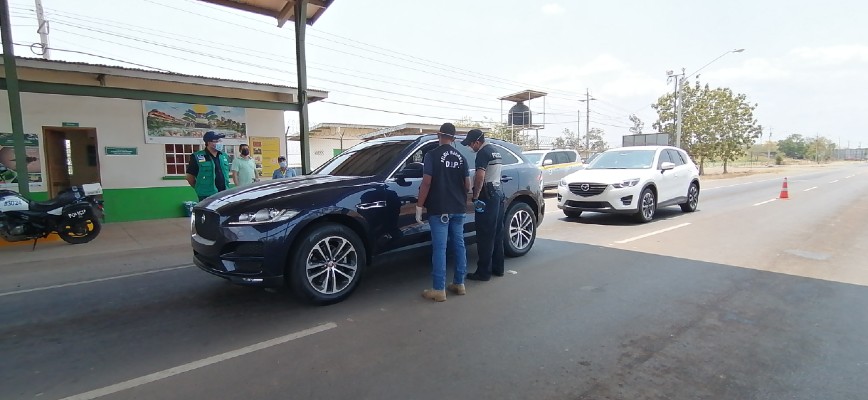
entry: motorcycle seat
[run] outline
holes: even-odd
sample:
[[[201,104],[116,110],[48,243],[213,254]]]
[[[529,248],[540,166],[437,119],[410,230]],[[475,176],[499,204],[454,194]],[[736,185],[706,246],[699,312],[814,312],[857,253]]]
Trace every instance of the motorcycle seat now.
[[[29,208],[31,211],[46,212],[62,207],[66,202],[62,199],[56,198],[47,201],[41,202],[31,201]]]
[[[30,211],[47,212],[55,209],[60,208],[72,202],[75,198],[74,194],[68,192],[64,192],[57,196],[57,197],[43,202],[31,201],[29,207]]]

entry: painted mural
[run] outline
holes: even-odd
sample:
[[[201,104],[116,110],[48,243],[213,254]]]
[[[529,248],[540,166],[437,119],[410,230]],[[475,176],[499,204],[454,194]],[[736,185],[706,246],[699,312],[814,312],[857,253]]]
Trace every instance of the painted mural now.
[[[247,135],[246,112],[245,108],[181,103],[143,101],[143,105],[145,120],[146,143],[201,143],[203,135],[209,131],[214,131],[225,135],[223,142],[229,145],[247,143]]]
[[[19,179],[20,177],[16,170],[18,162],[14,149],[14,138],[12,133],[4,133],[0,132],[0,188],[7,189],[17,190]],[[40,158],[39,140],[37,134],[25,134],[25,146],[27,170],[27,179],[31,189],[37,189],[43,186]]]

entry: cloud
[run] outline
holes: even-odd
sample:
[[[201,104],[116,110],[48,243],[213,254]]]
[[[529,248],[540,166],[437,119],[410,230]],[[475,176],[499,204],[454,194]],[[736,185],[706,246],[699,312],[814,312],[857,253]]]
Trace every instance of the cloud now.
[[[578,93],[583,93],[587,87],[596,88],[595,95],[609,97],[656,96],[665,91],[667,87],[665,78],[657,77],[650,77],[646,74],[633,69],[628,64],[609,54],[602,54],[581,65],[569,65],[559,64],[546,67],[536,71],[532,74],[521,77],[520,81],[535,83],[544,87],[553,87],[563,91]]]
[[[815,66],[839,66],[854,63],[868,63],[868,46],[862,45],[837,45],[826,47],[802,47],[791,50],[790,55],[801,62],[808,63]]]
[[[560,15],[565,13],[565,9],[561,5],[557,3],[547,3],[542,8],[542,12],[547,15]]]

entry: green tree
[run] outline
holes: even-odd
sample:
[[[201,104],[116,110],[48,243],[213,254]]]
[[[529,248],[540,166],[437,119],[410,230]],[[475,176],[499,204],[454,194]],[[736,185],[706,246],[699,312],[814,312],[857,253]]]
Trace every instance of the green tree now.
[[[629,131],[633,134],[641,134],[645,123],[634,114],[629,115],[629,120],[633,123],[633,127],[629,128]]]
[[[716,158],[723,160],[724,174],[728,173],[728,163],[744,156],[749,148],[762,133],[762,128],[753,117],[753,111],[757,104],[749,105],[744,94],[734,95],[729,88],[719,88],[710,93],[716,106],[710,110],[712,117],[712,121],[718,135]]]
[[[824,137],[817,137],[813,138],[806,139],[806,144],[805,159],[811,160],[817,162],[817,163],[830,161],[837,146],[832,140]]]
[[[605,132],[599,128],[591,128],[590,131],[579,139],[580,147],[577,147],[577,149],[583,147],[585,143],[588,143],[589,149],[587,149],[589,154],[596,153],[604,151],[608,149],[608,143],[604,139]]]
[[[792,134],[777,143],[778,150],[788,157],[796,159],[804,159],[807,151],[807,143],[805,138],[799,134]]]
[[[487,128],[488,132],[485,134],[487,138],[494,138],[512,143],[524,148],[536,148],[538,144],[535,139],[535,135],[531,136],[527,131],[522,131],[511,127],[505,124],[493,121],[486,118],[482,121],[477,121],[470,118],[472,117],[464,117],[452,123],[459,128]]]
[[[701,174],[704,174],[704,162],[722,158],[725,164],[745,154],[748,148],[760,134],[761,128],[752,116],[757,104],[747,104],[746,96],[742,94],[736,95],[729,89],[723,88],[711,89],[708,84],[701,85],[698,78],[693,85],[686,83],[680,88],[682,100],[682,132],[681,145],[694,159],[698,160]],[[658,132],[668,133],[673,143],[675,138],[675,94],[667,93],[651,106],[658,114],[658,120],[652,125]]]

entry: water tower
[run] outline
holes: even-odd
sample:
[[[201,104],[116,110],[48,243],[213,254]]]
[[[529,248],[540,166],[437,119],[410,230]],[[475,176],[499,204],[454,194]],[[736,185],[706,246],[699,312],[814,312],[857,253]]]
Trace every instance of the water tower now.
[[[525,139],[528,131],[535,130],[536,138],[535,145],[539,147],[539,137],[538,130],[545,128],[545,97],[548,93],[532,90],[524,90],[498,99],[501,100],[501,115],[502,119],[504,115],[503,111],[504,101],[508,101],[514,103],[506,114],[506,125],[511,133],[513,142],[515,142],[516,134],[521,135]],[[535,114],[542,117],[542,123],[534,124],[534,113],[531,108],[531,100],[542,98],[542,111]],[[526,139],[522,143],[526,145]]]

